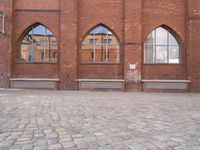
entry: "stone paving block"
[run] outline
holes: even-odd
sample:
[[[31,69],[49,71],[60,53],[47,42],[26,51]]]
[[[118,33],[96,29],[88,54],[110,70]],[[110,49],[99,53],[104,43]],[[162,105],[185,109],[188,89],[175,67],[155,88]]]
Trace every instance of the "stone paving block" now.
[[[89,146],[86,142],[82,141],[78,141],[80,142],[75,142],[77,148],[80,149],[88,149],[89,147]]]
[[[168,145],[165,143],[158,140],[156,140],[151,142],[161,149],[164,150],[168,148]]]
[[[25,144],[27,145],[23,145],[21,150],[32,150],[33,148],[33,144]]]
[[[56,138],[51,138],[53,139],[48,139],[47,141],[48,145],[57,144],[58,143],[58,139]]]
[[[135,143],[133,144],[132,144],[128,147],[132,150],[144,150],[145,149],[143,145],[142,144]]]
[[[65,142],[63,144],[62,142],[62,146],[66,149],[67,148],[73,148],[77,145],[74,144],[74,142]]]
[[[48,148],[50,150],[57,150],[62,149],[62,145],[60,144],[51,144],[53,145],[49,145]]]
[[[33,150],[48,150],[47,146],[35,146]]]
[[[9,150],[10,148],[10,146],[0,146],[0,150]]]
[[[22,146],[23,145],[12,145],[10,148],[10,150],[21,150]]]
[[[34,142],[36,146],[43,146],[47,144],[47,143],[46,139],[36,139],[38,140],[34,140],[36,141]]]
[[[49,133],[46,135],[47,139],[57,138],[59,136],[55,133]]]

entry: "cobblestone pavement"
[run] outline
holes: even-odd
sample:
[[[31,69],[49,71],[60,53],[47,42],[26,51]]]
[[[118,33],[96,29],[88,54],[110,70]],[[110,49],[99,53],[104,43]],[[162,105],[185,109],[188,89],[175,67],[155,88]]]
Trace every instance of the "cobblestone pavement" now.
[[[200,150],[200,94],[162,93],[133,93],[111,92],[77,92],[55,91],[18,90],[12,90],[0,89],[0,150],[5,150],[9,149],[14,150],[46,150],[58,150],[67,149],[71,150],[82,149],[101,150],[105,149],[110,150],[116,149],[117,150],[176,150]]]

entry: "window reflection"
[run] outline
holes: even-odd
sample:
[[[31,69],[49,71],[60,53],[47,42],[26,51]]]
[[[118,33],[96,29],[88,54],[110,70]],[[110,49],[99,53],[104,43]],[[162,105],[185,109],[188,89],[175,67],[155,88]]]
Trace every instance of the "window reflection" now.
[[[21,42],[20,48],[21,46],[20,57],[20,61],[23,62],[30,62],[34,63],[35,62],[52,63],[56,63],[58,59],[57,54],[58,48],[58,44],[55,37],[53,35],[51,31],[42,25],[39,25],[33,28],[29,31],[27,33]]]
[[[99,25],[101,26],[98,26],[89,33],[85,38],[82,43],[81,60],[81,62],[86,63],[117,63],[120,61],[119,50],[119,43],[117,39],[113,34],[113,33],[103,26]]]
[[[178,43],[174,36],[167,30],[165,28],[159,27],[148,35],[144,44],[144,62],[147,63],[163,63],[176,64],[180,63],[180,48]]]

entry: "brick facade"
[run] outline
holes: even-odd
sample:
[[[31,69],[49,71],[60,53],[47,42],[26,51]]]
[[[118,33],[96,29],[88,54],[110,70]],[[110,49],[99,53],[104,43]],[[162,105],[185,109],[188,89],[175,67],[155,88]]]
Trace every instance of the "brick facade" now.
[[[141,91],[143,87],[141,79],[174,80],[191,80],[188,91],[200,91],[200,54],[199,50],[200,44],[200,37],[198,36],[200,32],[200,4],[199,0],[112,0],[36,0],[32,1],[22,0],[0,0],[0,11],[6,12],[6,35],[0,34],[0,87],[9,87],[9,78],[60,78],[59,89],[66,90],[76,90],[77,86],[76,79],[82,78],[91,79],[125,79],[126,85],[126,90],[135,91]],[[59,54],[58,63],[51,64],[35,63],[19,63],[19,48],[20,42],[28,30],[38,23],[45,25],[55,36],[59,44]],[[82,64],[80,55],[81,53],[81,44],[85,37],[93,28],[101,23],[112,31],[119,41],[120,47],[120,63],[114,64]],[[144,49],[143,44],[148,34],[158,27],[165,25],[178,39],[181,49],[180,64],[144,64]],[[136,64],[136,69],[130,69],[129,64]]]

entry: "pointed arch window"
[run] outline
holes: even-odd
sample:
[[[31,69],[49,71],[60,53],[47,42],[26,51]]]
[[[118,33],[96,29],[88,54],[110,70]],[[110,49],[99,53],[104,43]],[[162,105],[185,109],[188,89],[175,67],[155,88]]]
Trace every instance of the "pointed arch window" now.
[[[169,30],[162,27],[160,27],[150,33],[147,37],[144,44],[144,63],[149,64],[179,64],[180,62],[180,48],[179,44],[177,40]]]
[[[51,31],[49,29],[42,25],[38,25],[36,26],[31,28],[26,34],[22,40],[20,46],[20,62],[37,63],[56,63],[58,60],[58,44],[55,37]]]
[[[84,39],[81,46],[81,62],[84,63],[119,63],[120,61],[120,48],[119,43],[117,39],[113,33],[107,28],[101,25],[99,25],[91,31],[89,33]]]

